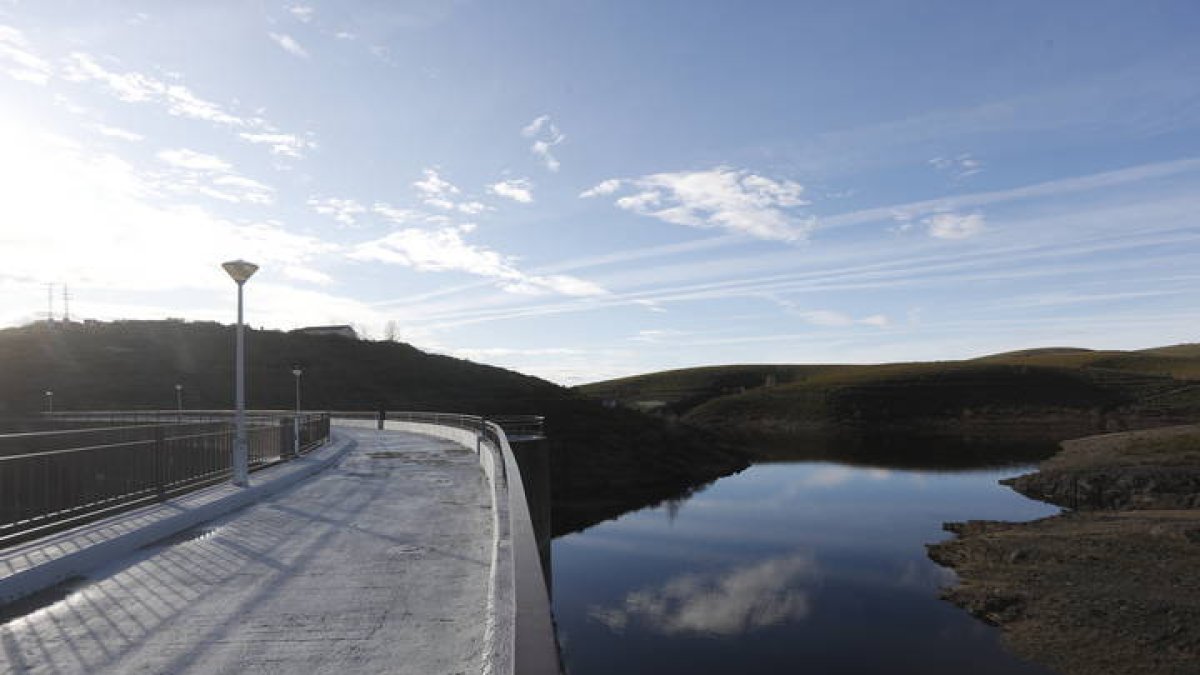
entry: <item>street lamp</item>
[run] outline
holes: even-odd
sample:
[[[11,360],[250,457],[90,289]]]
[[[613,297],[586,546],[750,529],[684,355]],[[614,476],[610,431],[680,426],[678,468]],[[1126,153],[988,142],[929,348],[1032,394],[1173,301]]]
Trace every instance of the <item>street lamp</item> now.
[[[302,370],[298,365],[293,367],[292,372],[295,378],[295,401],[296,413],[294,417],[294,456],[298,456],[300,448],[300,413],[301,409],[300,398],[300,379],[302,374]]]
[[[182,422],[182,395],[183,385],[177,382],[174,386],[176,392],[177,412],[177,421]]]
[[[236,427],[232,463],[232,481],[235,486],[242,487],[248,486],[248,454],[245,419],[244,354],[243,301],[243,285],[258,269],[257,265],[241,260],[222,263],[222,267],[236,283],[238,288],[235,370]]]
[[[47,404],[47,414],[53,414],[53,391],[47,390],[45,393]]]

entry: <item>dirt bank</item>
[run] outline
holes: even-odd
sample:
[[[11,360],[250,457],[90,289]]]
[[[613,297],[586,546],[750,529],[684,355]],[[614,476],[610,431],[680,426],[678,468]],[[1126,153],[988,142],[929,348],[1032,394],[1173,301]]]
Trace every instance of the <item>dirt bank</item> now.
[[[1200,673],[1200,429],[1197,425],[1092,437],[1064,443],[1064,450],[1034,473],[1005,482],[1023,493],[1073,509],[1061,515],[1027,523],[975,521],[945,525],[957,538],[930,547],[930,558],[957,571],[961,584],[945,591],[944,597],[987,621],[1002,626],[1007,644],[1017,653],[1065,673]]]

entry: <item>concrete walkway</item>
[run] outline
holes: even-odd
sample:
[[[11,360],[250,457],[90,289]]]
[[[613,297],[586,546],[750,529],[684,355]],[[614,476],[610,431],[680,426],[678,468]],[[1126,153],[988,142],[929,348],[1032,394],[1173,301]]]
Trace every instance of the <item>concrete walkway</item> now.
[[[427,674],[479,672],[482,659],[491,537],[489,489],[474,453],[452,442],[408,433],[344,429],[359,445],[335,467],[264,502],[159,543],[97,574],[65,585],[22,616],[0,616],[0,672],[61,673],[402,673]]]

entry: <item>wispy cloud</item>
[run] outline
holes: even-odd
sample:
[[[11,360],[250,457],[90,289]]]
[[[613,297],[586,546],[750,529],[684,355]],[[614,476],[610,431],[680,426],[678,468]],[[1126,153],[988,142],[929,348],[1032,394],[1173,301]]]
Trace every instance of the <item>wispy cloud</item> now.
[[[922,221],[927,225],[929,234],[935,238],[944,239],[966,239],[979,235],[986,230],[984,215],[977,213],[968,214],[946,213],[939,213],[926,218]]]
[[[290,14],[298,20],[304,23],[308,23],[311,22],[315,13],[315,8],[308,5],[290,5],[287,9]]]
[[[1009,189],[983,192],[898,204],[855,211],[820,218],[820,228],[841,227],[892,220],[899,214],[911,218],[926,214],[958,210],[1007,202],[1059,197],[1072,194],[1107,189],[1139,182],[1185,173],[1200,171],[1200,158],[1182,159],[1141,165],[1110,171],[1038,183]]]
[[[541,160],[548,170],[556,173],[562,165],[552,152],[553,148],[565,141],[566,137],[548,115],[543,115],[536,118],[522,129],[521,133],[524,137],[532,139],[531,152]]]
[[[427,214],[416,210],[397,207],[391,205],[385,202],[375,202],[372,207],[372,211],[388,220],[398,224],[406,224],[423,221],[427,220]]]
[[[268,35],[277,45],[290,54],[299,58],[308,59],[310,54],[307,51],[299,42],[289,35],[279,33],[269,32]]]
[[[316,213],[332,217],[335,221],[350,228],[356,224],[358,216],[367,212],[367,208],[353,199],[345,199],[332,197],[326,198],[310,197],[306,202]]]
[[[469,200],[460,202],[450,198],[461,194],[461,189],[441,176],[437,168],[427,168],[423,170],[423,178],[413,183],[414,187],[422,197],[425,205],[445,211],[451,211],[469,215],[477,215],[492,209],[479,201]]]
[[[441,176],[436,168],[427,168],[422,170],[423,178],[413,183],[413,187],[426,197],[441,197],[447,195],[454,195],[459,193],[460,189],[452,183]]]
[[[954,157],[936,157],[929,160],[929,164],[938,170],[947,173],[958,181],[979,173],[983,170],[983,161],[965,153]]]
[[[316,147],[316,142],[309,137],[303,137],[292,134],[273,132],[243,132],[238,135],[243,139],[253,144],[262,144],[267,145],[273,154],[297,159],[303,157],[306,152]]]
[[[130,103],[150,103],[160,105],[169,115],[208,122],[223,127],[240,130],[238,136],[252,144],[266,144],[274,154],[297,158],[317,145],[310,134],[303,137],[282,132],[265,119],[257,116],[238,116],[216,103],[199,97],[183,84],[168,82],[146,74],[134,71],[121,72],[103,66],[91,55],[75,52],[66,59],[60,74],[67,80],[77,82],[98,82],[119,100]]]
[[[805,238],[815,224],[815,219],[797,214],[796,209],[809,204],[803,197],[804,188],[798,183],[788,180],[775,180],[748,171],[719,166],[709,170],[654,174],[632,179],[609,179],[580,194],[585,198],[626,193],[615,201],[616,207],[671,223],[700,228],[717,228],[761,239],[784,241],[797,241]]]
[[[382,238],[360,244],[350,253],[350,257],[359,260],[392,263],[423,271],[458,271],[494,279],[506,292],[528,295],[551,293],[572,296],[588,296],[603,295],[606,291],[598,285],[578,278],[565,275],[531,275],[518,270],[513,260],[495,251],[466,242],[463,238],[463,228],[447,228],[432,231],[415,228],[408,228],[394,232]]]
[[[92,127],[102,135],[109,137],[132,142],[142,141],[145,137],[140,134],[123,129],[100,124],[96,124]]]
[[[533,186],[532,182],[528,179],[524,178],[501,181],[488,186],[488,191],[493,194],[513,200],[520,203],[529,203],[533,202],[532,190]]]
[[[230,203],[271,204],[274,200],[274,190],[265,184],[237,173],[229,162],[215,156],[186,149],[168,149],[157,153],[158,159],[174,169],[171,179],[162,183],[165,189],[179,193],[195,193]]]
[[[49,63],[35,53],[21,31],[7,25],[0,25],[0,71],[15,79],[39,85],[46,85],[52,76],[54,70]]]
[[[219,105],[196,96],[191,90],[181,84],[170,84],[151,76],[135,72],[117,72],[104,68],[90,55],[76,52],[70,55],[63,76],[72,81],[96,81],[105,85],[119,99],[126,102],[157,102],[163,104],[169,114],[235,127],[246,126],[247,121],[226,111]]]

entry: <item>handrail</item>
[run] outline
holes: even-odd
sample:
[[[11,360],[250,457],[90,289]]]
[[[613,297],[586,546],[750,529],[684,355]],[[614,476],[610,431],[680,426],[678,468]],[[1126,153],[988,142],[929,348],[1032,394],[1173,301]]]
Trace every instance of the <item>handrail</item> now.
[[[230,416],[210,421],[180,421],[159,419],[153,423],[100,426],[82,429],[0,435],[0,548],[155,501],[161,501],[220,481],[229,475],[234,429]],[[301,414],[299,425],[293,425],[293,412],[271,417],[256,414],[248,428],[250,469],[255,470],[294,458],[294,430],[299,427],[301,455],[327,441],[329,433],[329,416],[324,413]],[[68,422],[89,421],[128,421],[144,416],[144,412],[116,411],[59,414],[54,419]]]

